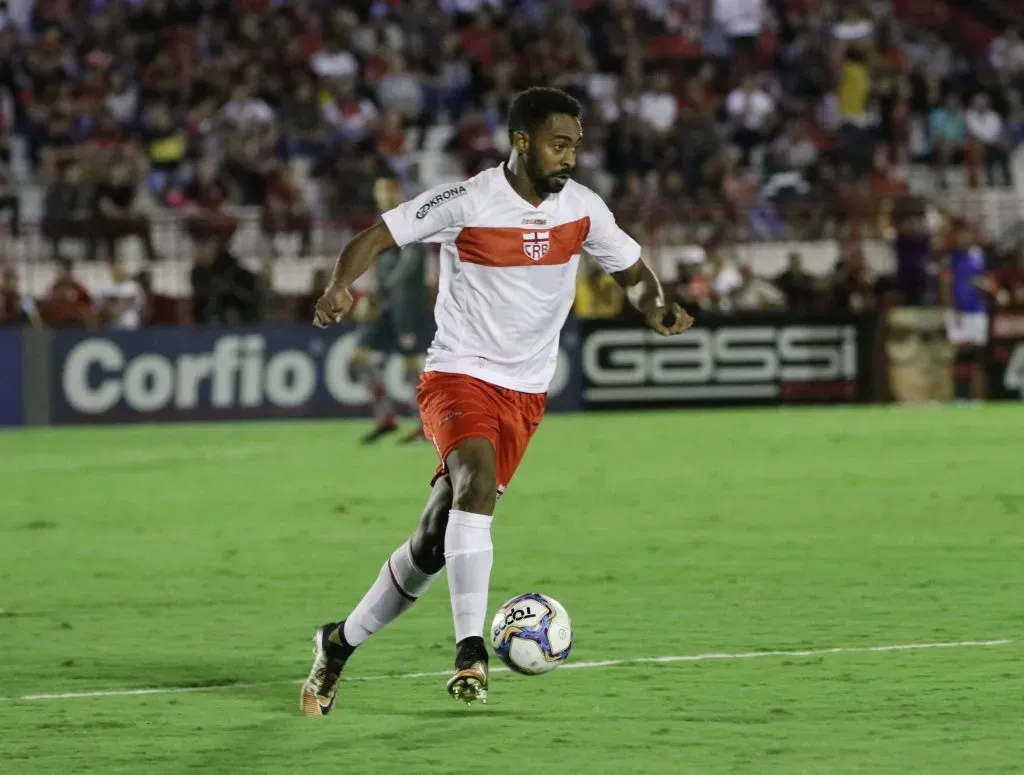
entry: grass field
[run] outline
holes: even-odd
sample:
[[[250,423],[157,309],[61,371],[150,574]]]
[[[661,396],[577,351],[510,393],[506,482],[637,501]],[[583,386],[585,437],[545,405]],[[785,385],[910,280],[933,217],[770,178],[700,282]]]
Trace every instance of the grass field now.
[[[559,598],[573,615],[577,641],[569,665],[538,679],[495,673],[488,707],[457,707],[442,689],[452,654],[447,588],[443,579],[410,613],[368,643],[351,661],[335,713],[322,720],[298,715],[298,683],[308,671],[312,628],[347,613],[418,516],[434,461],[430,447],[358,449],[359,423],[295,423],[54,430],[0,433],[0,773],[293,773],[305,770],[395,774],[539,771],[565,773],[1024,773],[1024,407],[975,409],[865,409],[549,417],[497,513],[491,605],[534,588]],[[951,644],[941,648],[867,650],[909,644]],[[629,663],[639,657],[690,657],[695,660]],[[68,692],[90,695],[63,699],[22,699]],[[751,655],[763,651],[812,651],[804,655]]]

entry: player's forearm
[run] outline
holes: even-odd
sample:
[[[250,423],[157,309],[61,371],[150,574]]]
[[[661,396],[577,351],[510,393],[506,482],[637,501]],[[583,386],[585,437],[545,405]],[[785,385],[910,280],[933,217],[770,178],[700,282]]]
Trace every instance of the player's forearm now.
[[[381,221],[358,234],[344,247],[336,262],[332,274],[331,283],[347,288],[368,270],[381,252],[396,246],[395,242],[386,226]]]
[[[642,260],[638,260],[634,265],[625,270],[613,273],[612,276],[623,289],[627,298],[633,306],[646,315],[654,309],[665,306],[664,291],[657,277],[647,264]]]

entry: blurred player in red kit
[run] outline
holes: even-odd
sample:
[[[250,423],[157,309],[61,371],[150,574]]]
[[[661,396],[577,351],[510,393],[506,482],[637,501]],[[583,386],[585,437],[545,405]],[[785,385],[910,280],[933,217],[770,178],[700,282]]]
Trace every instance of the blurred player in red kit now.
[[[465,702],[487,701],[488,657],[483,638],[492,558],[491,523],[497,498],[505,491],[545,411],[546,393],[556,368],[559,334],[573,303],[580,252],[584,250],[625,289],[626,295],[654,331],[667,336],[683,333],[694,321],[678,305],[666,302],[658,279],[641,258],[639,245],[617,226],[611,212],[598,195],[571,179],[582,140],[579,103],[561,90],[535,87],[518,94],[509,109],[510,160],[462,182],[435,187],[384,213],[378,223],[356,236],[339,255],[331,282],[316,306],[314,325],[322,327],[341,321],[354,304],[350,286],[382,252],[418,242],[441,243],[441,272],[435,312],[437,332],[428,352],[417,394],[424,432],[441,458],[427,504],[416,531],[386,560],[375,582],[344,621],[325,624],[315,632],[315,661],[300,693],[303,714],[321,716],[332,710],[342,670],[355,648],[410,607],[446,567],[456,640],[455,670],[447,686],[450,695]]]
[[[1024,308],[1024,243],[1015,247],[1012,262],[998,270],[994,275],[995,282],[997,287],[996,294],[996,300],[1000,307],[1011,307]]]

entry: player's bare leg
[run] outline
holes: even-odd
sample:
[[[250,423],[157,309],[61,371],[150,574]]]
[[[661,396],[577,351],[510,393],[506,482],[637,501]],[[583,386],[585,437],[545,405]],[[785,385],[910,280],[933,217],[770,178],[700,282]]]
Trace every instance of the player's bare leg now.
[[[375,428],[362,438],[364,445],[375,442],[384,436],[397,430],[397,425],[395,407],[384,386],[382,372],[375,352],[357,346],[353,351],[350,362],[350,367],[363,383],[371,397],[372,406],[376,423]]]
[[[980,380],[982,376],[981,363],[981,348],[973,344],[961,344],[956,347],[954,365],[954,399],[960,402],[971,403],[983,394],[981,390],[982,384]]]
[[[496,498],[496,454],[491,442],[483,438],[470,438],[459,442],[447,457],[446,464],[453,488],[453,501],[445,531],[444,554],[451,597],[456,639],[455,673],[446,685],[452,697],[467,703],[487,701],[488,681],[488,657],[483,638],[483,630],[486,617],[489,580],[493,557],[490,529]]]
[[[361,643],[409,609],[418,597],[425,593],[444,565],[444,537],[452,501],[452,487],[446,478],[440,478],[435,484],[416,530],[407,542],[397,549],[382,567],[377,579],[346,619],[340,622],[327,623],[318,629],[314,637],[314,663],[300,693],[300,708],[305,716],[323,716],[333,709],[342,672],[350,656]]]
[[[445,567],[444,547],[445,535],[453,499],[453,493],[450,481],[446,476],[442,476],[434,483],[431,495],[424,509],[417,527],[409,540],[413,560],[424,573],[435,575]]]

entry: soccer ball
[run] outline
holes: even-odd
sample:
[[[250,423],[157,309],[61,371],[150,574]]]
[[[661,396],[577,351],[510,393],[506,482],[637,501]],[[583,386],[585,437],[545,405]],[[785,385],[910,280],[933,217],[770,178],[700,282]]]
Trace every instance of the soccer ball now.
[[[549,672],[567,660],[572,646],[573,638],[570,618],[565,609],[557,600],[539,593],[527,593],[510,599],[499,608],[493,620],[491,634],[493,650],[504,663],[515,672],[527,675],[537,675]]]

